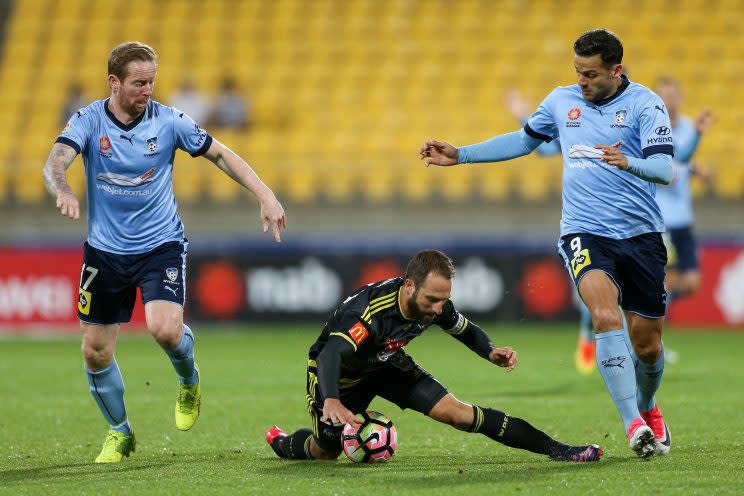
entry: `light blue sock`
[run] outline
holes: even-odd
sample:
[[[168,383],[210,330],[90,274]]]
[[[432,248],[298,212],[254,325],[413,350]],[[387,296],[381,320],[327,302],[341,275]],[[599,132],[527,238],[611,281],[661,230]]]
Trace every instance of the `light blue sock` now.
[[[583,302],[579,304],[580,316],[580,329],[579,327],[580,336],[586,340],[593,341],[594,339],[593,325],[592,320],[591,313],[587,306]]]
[[[124,385],[122,376],[115,358],[111,365],[101,371],[91,372],[86,369],[86,373],[90,387],[90,390],[101,412],[106,420],[110,425],[112,429],[119,431],[127,435],[131,435],[131,428],[128,421],[124,401]]]
[[[626,318],[625,317],[624,312],[621,312],[621,316],[623,321],[624,338],[634,367],[638,366],[637,365],[638,359],[636,354],[629,334],[629,330]]]
[[[608,391],[620,414],[624,423],[626,433],[632,421],[640,416],[636,402],[636,381],[635,372],[630,354],[626,344],[623,329],[596,334],[596,355],[598,367],[607,387]]]
[[[181,383],[185,385],[191,385],[198,382],[198,373],[195,367],[194,358],[194,340],[192,330],[184,323],[180,341],[176,348],[171,350],[163,348],[166,353],[169,357],[172,363]]]
[[[647,412],[653,409],[656,403],[655,398],[655,392],[659,389],[663,375],[664,365],[664,350],[662,345],[662,350],[661,355],[657,362],[651,364],[647,364],[638,359],[636,365],[637,389],[637,403],[638,409],[642,412]]]

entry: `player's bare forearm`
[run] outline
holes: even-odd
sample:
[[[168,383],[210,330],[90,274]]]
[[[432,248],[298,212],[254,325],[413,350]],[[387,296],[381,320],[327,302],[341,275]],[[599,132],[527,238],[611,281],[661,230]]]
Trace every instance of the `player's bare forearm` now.
[[[241,157],[224,145],[214,139],[212,144],[204,156],[211,161],[226,174],[238,183],[256,195],[260,200],[272,194],[270,189],[265,185],[253,170]]]
[[[72,194],[72,191],[66,179],[66,171],[74,160],[78,153],[71,147],[61,143],[55,143],[52,149],[43,169],[43,175],[46,187],[50,194],[56,197],[63,193],[67,193]]]
[[[43,175],[46,186],[50,193],[56,197],[56,206],[60,211],[61,215],[77,221],[80,217],[80,206],[66,179],[66,171],[73,161],[77,153],[73,148],[67,145],[59,143],[55,143],[44,167],[43,171]]]

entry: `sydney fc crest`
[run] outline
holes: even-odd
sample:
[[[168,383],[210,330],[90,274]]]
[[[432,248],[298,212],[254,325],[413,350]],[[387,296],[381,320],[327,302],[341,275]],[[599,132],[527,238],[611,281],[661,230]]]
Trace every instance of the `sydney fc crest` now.
[[[167,268],[165,272],[166,272],[166,275],[171,282],[175,282],[178,276],[178,269],[176,268]]]
[[[624,124],[625,121],[627,116],[627,110],[620,110],[615,112],[615,124]]]
[[[149,152],[153,153],[157,151],[157,137],[153,137],[146,140],[147,147]]]

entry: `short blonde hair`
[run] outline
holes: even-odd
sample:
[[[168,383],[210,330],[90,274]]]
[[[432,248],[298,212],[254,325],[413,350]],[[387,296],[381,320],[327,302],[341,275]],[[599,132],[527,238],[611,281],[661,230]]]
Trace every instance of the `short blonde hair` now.
[[[123,81],[128,74],[128,66],[131,61],[137,60],[154,62],[157,65],[157,56],[154,49],[148,45],[137,41],[123,43],[115,47],[111,52],[108,59],[108,74],[114,75],[119,79]]]

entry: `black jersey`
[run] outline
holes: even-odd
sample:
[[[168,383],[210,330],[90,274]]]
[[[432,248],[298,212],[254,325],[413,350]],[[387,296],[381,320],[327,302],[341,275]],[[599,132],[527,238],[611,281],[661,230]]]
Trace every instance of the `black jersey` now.
[[[348,384],[358,380],[366,373],[379,367],[394,354],[398,352],[413,339],[421,335],[428,326],[405,317],[400,307],[399,297],[405,278],[399,277],[364,286],[345,300],[336,308],[309,352],[310,364],[320,372],[325,368],[315,361],[322,357],[330,358],[334,362],[328,369],[337,377],[319,377],[325,398],[333,395],[337,390],[338,381]],[[444,305],[441,314],[432,322],[458,339],[485,358],[493,348],[486,334],[457,311],[449,299]],[[321,354],[325,348],[330,346],[332,353]]]

